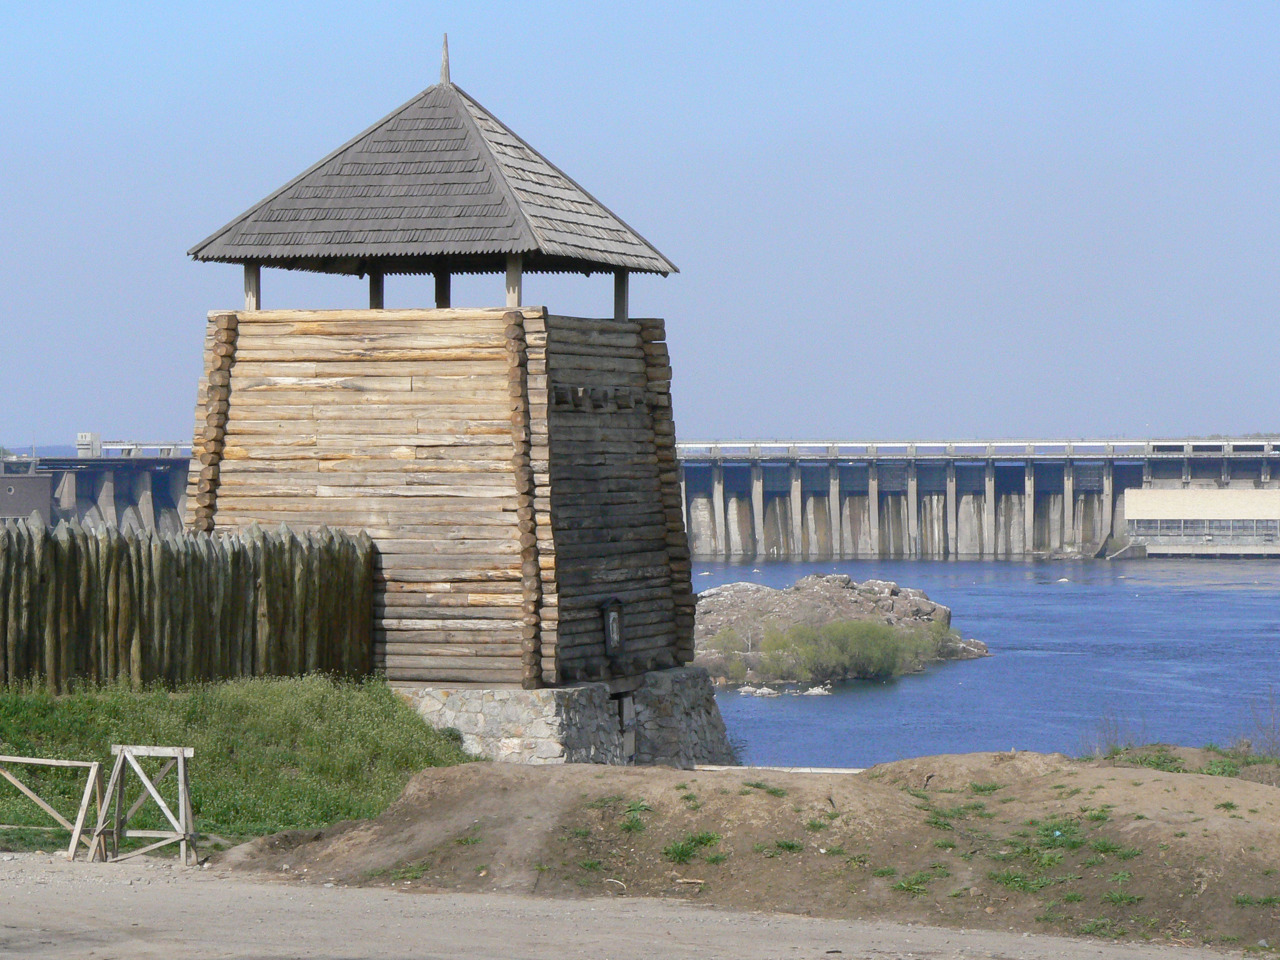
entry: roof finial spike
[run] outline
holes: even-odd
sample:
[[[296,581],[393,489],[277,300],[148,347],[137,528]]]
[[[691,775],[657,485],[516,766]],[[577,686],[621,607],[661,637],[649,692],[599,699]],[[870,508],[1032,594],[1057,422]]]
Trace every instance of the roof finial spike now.
[[[444,35],[440,81],[443,84],[450,84],[449,56],[447,33]]]

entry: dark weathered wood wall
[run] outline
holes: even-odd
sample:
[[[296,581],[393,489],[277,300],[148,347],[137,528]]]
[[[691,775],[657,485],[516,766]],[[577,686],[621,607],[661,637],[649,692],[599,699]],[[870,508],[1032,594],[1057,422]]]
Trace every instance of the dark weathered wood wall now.
[[[360,675],[372,669],[372,543],[367,537],[323,529],[304,533],[251,529],[241,536],[169,535],[138,531],[123,534],[105,525],[90,530],[73,521],[50,531],[44,522],[0,524],[0,682],[37,679],[54,691],[65,691],[73,680],[180,683],[247,676],[299,674],[316,670]]]
[[[547,317],[541,308],[395,311],[272,311],[211,315],[206,343],[206,375],[200,387],[188,520],[198,529],[239,529],[250,523],[324,524],[367,531],[378,546],[376,653],[391,679],[403,682],[540,685],[638,671],[692,657],[692,602],[670,416],[669,373],[659,321],[622,322]],[[605,663],[599,602],[615,596],[623,602],[630,649],[625,663]]]
[[[650,360],[641,324],[660,330],[660,322],[585,319],[551,316],[546,321],[549,405],[550,497],[559,602],[557,638],[558,677],[566,681],[635,675],[677,662],[681,650],[654,412],[650,386]],[[622,604],[625,648],[612,662],[605,656],[602,605],[613,598]]]

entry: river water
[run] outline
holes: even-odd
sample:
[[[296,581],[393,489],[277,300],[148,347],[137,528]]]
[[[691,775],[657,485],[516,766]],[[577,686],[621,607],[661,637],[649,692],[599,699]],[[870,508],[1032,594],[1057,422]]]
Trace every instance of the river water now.
[[[1125,562],[1036,563],[893,561],[742,565],[695,563],[694,590],[744,580],[781,588],[810,573],[845,573],[857,580],[884,579],[924,590],[931,599],[953,608],[953,626],[965,636],[986,641],[993,655],[981,660],[941,663],[921,673],[885,682],[856,681],[838,685],[833,696],[756,698],[723,691],[717,698],[731,737],[743,747],[745,762],[768,765],[863,766],[906,757],[944,753],[1015,749],[1081,754],[1110,728],[1144,742],[1160,741],[1197,746],[1247,736],[1272,694],[1280,699],[1280,562],[1217,560],[1144,560]]]

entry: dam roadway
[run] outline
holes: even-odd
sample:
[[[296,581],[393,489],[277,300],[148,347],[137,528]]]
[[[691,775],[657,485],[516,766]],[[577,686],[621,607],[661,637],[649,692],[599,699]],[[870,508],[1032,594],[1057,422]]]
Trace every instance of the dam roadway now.
[[[686,523],[694,559],[791,561],[874,558],[931,559],[1008,559],[1111,555],[1133,544],[1155,552],[1258,556],[1279,554],[1273,507],[1247,506],[1247,518],[1219,520],[1221,491],[1268,491],[1253,498],[1280,504],[1280,437],[1142,440],[883,442],[706,441],[678,443]],[[1126,501],[1134,490],[1184,490],[1187,519],[1153,521],[1126,519]]]

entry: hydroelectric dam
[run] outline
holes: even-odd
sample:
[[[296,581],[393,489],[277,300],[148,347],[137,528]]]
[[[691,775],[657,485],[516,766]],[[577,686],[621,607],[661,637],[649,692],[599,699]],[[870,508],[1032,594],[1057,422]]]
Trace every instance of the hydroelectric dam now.
[[[677,444],[685,525],[694,559],[750,562],[888,558],[1016,560],[1040,557],[1155,556],[1280,556],[1280,437],[1130,441],[788,442],[686,442]],[[0,457],[0,521],[40,514],[50,525],[66,520],[121,529],[180,531],[189,487],[190,445],[100,441],[95,434],[80,434],[74,456]]]
[[[1143,555],[1280,556],[1280,438],[1251,438],[1127,441],[799,442],[687,442],[678,444],[686,524],[695,560],[794,561],[867,558],[1012,560],[1048,557]]]

